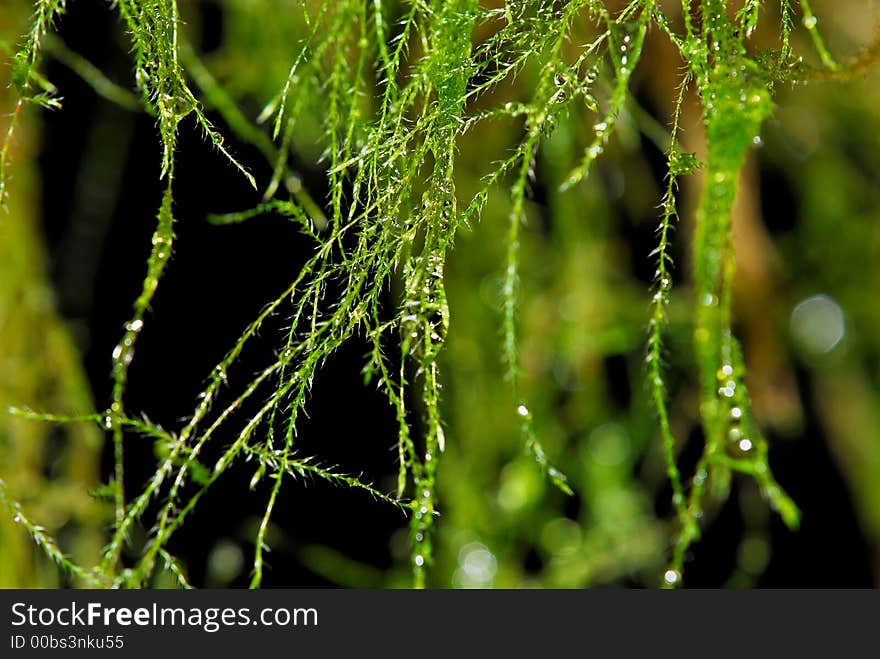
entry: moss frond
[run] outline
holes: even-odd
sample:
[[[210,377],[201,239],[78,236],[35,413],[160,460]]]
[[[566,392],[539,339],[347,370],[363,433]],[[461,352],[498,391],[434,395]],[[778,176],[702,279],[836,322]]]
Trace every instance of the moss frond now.
[[[37,0],[31,29],[13,59],[12,79],[20,94],[0,154],[0,201],[5,199],[9,149],[16,123],[26,101],[54,109],[58,91],[37,72],[43,46],[108,98],[127,108],[141,107],[157,119],[161,179],[165,180],[143,284],[112,359],[112,398],[105,413],[78,417],[22,412],[35,422],[95,422],[111,433],[115,472],[107,490],[114,502],[115,521],[97,570],[79,567],[0,489],[0,496],[49,558],[90,585],[147,586],[164,570],[181,587],[190,587],[182,566],[169,550],[170,541],[209,490],[235,465],[251,463],[253,490],[264,478],[270,487],[254,542],[251,587],[261,586],[269,528],[283,485],[309,478],[364,492],[409,514],[410,565],[415,587],[428,584],[441,501],[436,484],[447,446],[456,443],[444,416],[443,359],[455,311],[447,297],[448,261],[460,233],[482,220],[490,198],[502,191],[506,204],[500,302],[501,358],[508,377],[508,416],[518,427],[527,458],[560,490],[573,494],[561,456],[544,446],[525,382],[521,351],[523,247],[529,239],[530,194],[543,153],[564,129],[577,136],[578,148],[552,187],[555,195],[581,194],[601,157],[638,112],[631,90],[651,36],[666,39],[682,66],[669,133],[653,124],[655,141],[665,140],[668,173],[661,199],[653,296],[647,319],[646,383],[659,423],[659,433],[676,516],[664,586],[681,584],[686,553],[699,536],[705,503],[726,499],[733,474],[753,478],[764,497],[790,527],[798,526],[799,510],[774,479],[768,460],[768,447],[745,387],[746,367],[732,322],[734,252],[731,214],[746,156],[774,109],[774,85],[795,75],[795,8],[783,0],[777,21],[780,49],[769,56],[754,53],[748,40],[769,21],[766,2],[747,0],[733,17],[724,0],[683,1],[679,18],[664,13],[665,3],[643,0],[620,4],[595,0],[511,2],[490,9],[475,0],[419,0],[402,4],[362,0],[307,3],[297,24],[301,38],[258,117],[251,118],[186,39],[175,0],[118,0],[114,5],[128,34],[139,100],[49,34],[65,7],[64,0]],[[248,326],[211,373],[183,427],[170,432],[126,408],[130,365],[174,248],[176,152],[181,121],[192,119],[215,148],[257,189],[257,181],[232,154],[207,113],[212,112],[232,135],[256,148],[270,168],[259,205],[211,215],[210,222],[225,226],[272,213],[292,220],[313,240],[313,253],[295,276]],[[298,453],[297,433],[315,378],[343,345],[364,337],[370,346],[363,379],[380,387],[396,417],[397,489],[392,495]],[[703,178],[691,248],[693,339],[704,447],[691,481],[680,472],[664,368],[667,310],[672,294],[672,255],[679,183],[699,170]],[[464,137],[489,125],[507,125],[514,138],[499,158],[483,163],[479,185],[462,185],[460,150]],[[312,195],[290,163],[304,122],[318,126],[328,198]],[[228,375],[271,316],[283,316],[287,327],[273,357],[250,377],[230,383]],[[132,434],[152,439],[162,447],[155,471],[140,491],[125,480],[125,446]],[[707,145],[703,163],[680,146],[681,116],[690,92],[698,96]],[[800,19],[829,75],[844,71],[825,45],[809,2],[800,0]],[[121,558],[138,523],[150,528],[133,566],[123,569]],[[510,88],[526,91],[510,99]]]

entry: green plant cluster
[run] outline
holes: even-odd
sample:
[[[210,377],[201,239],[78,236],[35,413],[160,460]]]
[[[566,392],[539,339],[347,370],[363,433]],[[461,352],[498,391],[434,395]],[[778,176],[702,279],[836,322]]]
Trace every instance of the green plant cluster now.
[[[169,542],[211,488],[233,467],[253,470],[252,488],[269,482],[267,503],[254,540],[251,587],[261,586],[269,530],[280,490],[299,479],[319,479],[369,493],[382,503],[400,508],[409,518],[407,559],[415,587],[425,586],[434,565],[452,572],[455,558],[436,547],[463,545],[462,501],[490,485],[463,458],[491,452],[479,435],[518,428],[521,443],[507,442],[495,519],[483,508],[473,527],[514,525],[507,516],[537,523],[536,498],[578,496],[608,504],[594,509],[590,539],[569,519],[544,525],[547,545],[581,547],[558,565],[586,584],[642,568],[654,573],[652,584],[680,586],[687,552],[700,536],[706,511],[728,497],[734,475],[753,480],[762,499],[793,529],[799,525],[799,509],[773,478],[766,442],[746,388],[747,366],[734,329],[734,206],[747,158],[774,112],[774,95],[814,77],[844,77],[867,64],[864,57],[841,65],[826,48],[809,3],[708,0],[689,2],[574,0],[319,1],[275,4],[227,0],[228,32],[220,53],[203,62],[191,44],[175,0],[119,0],[113,4],[130,42],[136,98],[50,35],[67,8],[64,0],[35,0],[31,28],[12,58],[11,78],[18,96],[0,156],[0,199],[7,200],[15,132],[25,105],[59,108],[57,90],[38,72],[44,49],[74,70],[110,101],[148,111],[156,120],[164,188],[142,289],[113,355],[113,392],[106,410],[90,415],[13,410],[14,416],[55,424],[90,424],[109,433],[115,454],[113,478],[99,491],[114,509],[110,539],[93,564],[71,559],[2,487],[0,495],[36,543],[84,586],[145,587],[169,575],[186,588],[185,569],[169,551]],[[214,148],[264,194],[258,207],[211,216],[218,226],[272,214],[294,222],[315,242],[311,259],[249,325],[209,376],[185,424],[169,431],[125,405],[129,370],[175,244],[175,181],[177,134],[182,121],[196,122]],[[397,418],[397,485],[391,493],[331,468],[297,450],[297,430],[316,374],[344,343],[367,342],[364,382],[380,388]],[[593,431],[587,458],[566,452],[563,429],[546,420],[554,408],[535,381],[541,318],[539,287],[565,298],[568,317],[557,337],[573,362],[590,363],[591,355],[644,345],[646,395],[628,430],[611,421]],[[624,287],[602,256],[609,207],[592,175],[605,154],[622,167],[617,142],[631,145],[641,131],[666,155],[666,189],[645,204],[659,205],[655,280],[647,312],[631,282]],[[665,362],[670,307],[690,328],[691,341],[674,347],[691,355],[704,443],[694,474],[682,474]],[[671,50],[671,115],[658,121],[638,105],[631,89],[651,40]],[[674,297],[673,253],[680,181],[699,181],[686,297]],[[671,489],[673,520],[656,519],[631,478],[637,454],[655,444]],[[226,374],[257,338],[266,319],[281,314],[288,328],[273,360],[247,382],[231,381]],[[497,320],[473,331],[495,335],[499,367],[490,365],[467,326],[482,301],[464,290],[499,265],[488,294]],[[154,474],[140,491],[125,481],[125,447],[137,435],[162,446]],[[533,228],[542,219],[530,191],[540,178],[560,239],[549,252],[561,267],[551,273]],[[257,182],[225,146],[222,132],[253,145],[272,165],[271,179]],[[325,162],[329,199],[314,199],[291,163],[293,151]],[[498,406],[468,411],[468,390],[482,379],[503,381]],[[577,425],[603,405],[587,370],[579,375]],[[706,147],[685,148],[682,124],[689,101],[698,109]],[[493,557],[472,541],[458,578],[465,586]],[[481,245],[482,260],[468,238],[480,224],[502,227],[500,244]],[[794,48],[801,30],[811,37],[819,62],[812,68]],[[138,526],[150,529],[128,566],[121,560]],[[223,445],[219,459],[204,462],[205,446]],[[276,55],[291,41],[300,44],[286,61]],[[455,465],[457,483],[444,485],[444,468]],[[264,109],[251,115],[242,99],[258,99]],[[623,295],[627,312],[612,307],[609,296]],[[452,256],[457,241],[464,241],[461,263]],[[486,422],[466,429],[462,417]],[[444,501],[453,510],[444,530]],[[559,491],[546,491],[541,475]],[[445,401],[444,384],[456,393]]]

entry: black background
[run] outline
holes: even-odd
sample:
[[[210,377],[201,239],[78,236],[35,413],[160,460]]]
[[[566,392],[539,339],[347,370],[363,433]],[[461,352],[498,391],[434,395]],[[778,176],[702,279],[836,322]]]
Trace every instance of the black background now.
[[[853,655],[874,645],[878,600],[877,592],[725,592],[539,591],[352,591],[265,590],[252,592],[231,591],[141,591],[86,593],[0,591],[4,656],[28,655],[29,651],[6,651],[11,635],[70,635],[124,634],[125,644],[117,656],[155,656],[156,652],[246,654],[259,650],[296,648],[296,652],[310,655],[377,654],[384,656],[410,656],[429,647],[432,654],[510,653],[514,656],[545,653],[550,646],[558,652],[589,649],[619,656],[643,656],[661,653],[687,657],[704,655],[707,647],[716,647],[718,656],[820,654],[838,655],[847,646]],[[318,627],[231,627],[211,634],[195,628],[117,626],[89,628],[12,626],[11,606],[18,601],[57,611],[75,601],[81,608],[94,601],[106,607],[191,607],[250,608],[252,616],[265,607],[286,608],[314,607],[318,613]],[[685,619],[687,643],[678,640]],[[91,653],[74,651],[73,656],[95,656]]]

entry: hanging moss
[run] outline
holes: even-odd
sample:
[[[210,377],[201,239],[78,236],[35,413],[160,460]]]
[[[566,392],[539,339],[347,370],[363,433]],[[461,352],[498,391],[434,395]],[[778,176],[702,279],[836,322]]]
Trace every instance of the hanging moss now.
[[[767,440],[744,384],[750,371],[734,329],[734,206],[748,156],[774,112],[774,95],[789,83],[822,77],[843,77],[868,68],[869,55],[841,65],[826,47],[809,4],[802,1],[799,15],[820,61],[812,69],[796,51],[795,8],[750,0],[735,12],[722,0],[674,5],[650,0],[480,3],[475,0],[395,2],[317,1],[278,13],[270,3],[228,2],[231,27],[216,65],[201,61],[173,0],[114,3],[131,46],[134,97],[50,34],[65,12],[64,1],[37,0],[31,29],[14,51],[10,72],[18,94],[0,158],[0,201],[10,197],[11,149],[24,106],[62,107],[57,91],[39,72],[45,47],[110,101],[147,111],[156,122],[164,194],[157,201],[156,226],[140,294],[112,356],[112,394],[106,410],[83,415],[26,411],[41,401],[21,399],[14,415],[50,423],[89,423],[108,432],[114,447],[114,473],[103,493],[113,499],[115,516],[106,547],[92,562],[73,561],[34,521],[25,526],[45,553],[90,585],[153,586],[163,574],[188,587],[186,572],[169,550],[171,539],[217,481],[233,468],[252,470],[251,488],[268,481],[269,494],[254,540],[251,587],[261,586],[272,517],[281,489],[307,477],[366,492],[409,515],[408,564],[417,588],[429,583],[433,569],[453,571],[435,539],[458,547],[466,540],[453,511],[486,488],[497,488],[500,520],[476,519],[473,528],[512,525],[519,519],[543,529],[540,540],[552,555],[586,556],[567,565],[574,583],[590,583],[622,570],[651,571],[650,584],[681,585],[688,551],[700,535],[706,511],[728,497],[734,475],[752,483],[792,530],[799,524],[799,509],[772,476]],[[261,204],[212,214],[218,226],[276,214],[295,222],[314,243],[312,255],[279,295],[251,322],[209,376],[187,420],[168,431],[127,406],[129,370],[174,249],[177,134],[187,119],[199,127],[212,147],[264,194]],[[369,343],[364,380],[382,389],[397,420],[397,490],[390,493],[299,453],[296,436],[314,378],[341,347],[362,337]],[[656,143],[666,157],[667,185],[647,204],[660,207],[653,296],[648,312],[638,305],[640,291],[601,263],[611,211],[593,176],[606,158],[628,174],[617,144],[636,143],[640,133]],[[645,345],[643,326],[648,325],[644,389],[625,428],[607,417],[577,449],[565,444],[566,425],[609,416],[605,395],[588,391],[598,355],[626,353]],[[671,409],[666,367],[669,308],[680,308],[672,322],[689,325],[693,359],[685,376],[697,385],[703,444],[693,474],[679,465],[681,408]],[[497,360],[455,339],[456,318],[482,313],[462,289],[474,262],[498,265],[492,299]],[[639,105],[632,85],[642,68],[652,39],[675,52],[670,116],[656,119]],[[497,432],[509,455],[497,483],[475,469],[445,489],[453,515],[444,535],[443,469],[485,449],[479,435]],[[246,383],[227,383],[227,375],[272,316],[284,316],[287,328],[273,358]],[[673,520],[659,519],[648,509],[645,486],[633,477],[638,453],[649,455],[656,445],[671,487]],[[699,177],[702,187],[693,217],[690,281],[672,267],[680,183]],[[126,446],[138,434],[161,445],[154,473],[143,488],[125,479]],[[587,501],[584,529],[530,510],[537,499],[578,496]],[[267,159],[272,174],[258,182],[232,153],[207,113]],[[462,424],[468,386],[489,378],[501,412],[468,412],[483,422],[478,433]],[[320,199],[305,187],[290,155],[311,152],[326,165],[327,199]],[[537,381],[556,367],[578,383],[570,408],[557,410]],[[502,226],[503,245],[482,244],[482,262],[465,243],[462,272],[455,272],[455,245],[483,227]],[[681,145],[684,107],[696,102],[705,136],[705,153],[691,153]],[[553,365],[532,342],[543,331],[568,359]],[[559,241],[547,250],[532,228],[550,215]],[[14,488],[1,496],[19,519],[25,519]],[[265,108],[251,117],[242,98],[258,98]],[[135,564],[123,565],[122,554],[137,541]],[[453,371],[477,363],[470,383]],[[673,294],[673,278],[688,291],[688,301]],[[138,526],[151,529],[143,540],[131,539]],[[453,401],[442,394],[447,378],[453,385]],[[546,189],[540,202],[531,195],[538,183]],[[595,311],[582,318],[579,305],[588,302]],[[567,300],[557,306],[542,294]]]

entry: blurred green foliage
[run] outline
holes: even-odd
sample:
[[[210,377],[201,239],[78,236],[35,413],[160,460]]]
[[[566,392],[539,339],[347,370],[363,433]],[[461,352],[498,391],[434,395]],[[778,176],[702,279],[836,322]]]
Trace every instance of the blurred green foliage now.
[[[104,541],[102,527],[107,520],[102,505],[88,494],[99,484],[99,460],[102,438],[97,428],[82,424],[62,428],[33,423],[4,413],[11,406],[24,404],[73,415],[89,413],[94,405],[70,331],[57,313],[51,287],[38,207],[39,180],[34,155],[38,127],[33,117],[27,119],[13,148],[17,167],[9,187],[9,208],[0,221],[0,407],[5,411],[0,417],[0,496],[12,491],[26,510],[47,527],[63,534],[67,551],[77,560],[88,561],[99,552]],[[7,587],[51,587],[63,584],[56,569],[40,560],[29,538],[11,512],[0,517],[0,584]],[[6,39],[23,30],[30,3],[14,2],[0,7],[0,32]],[[0,103],[7,109],[15,106],[14,95],[8,86],[9,67],[0,70]],[[11,42],[3,42],[4,54],[11,53]]]

